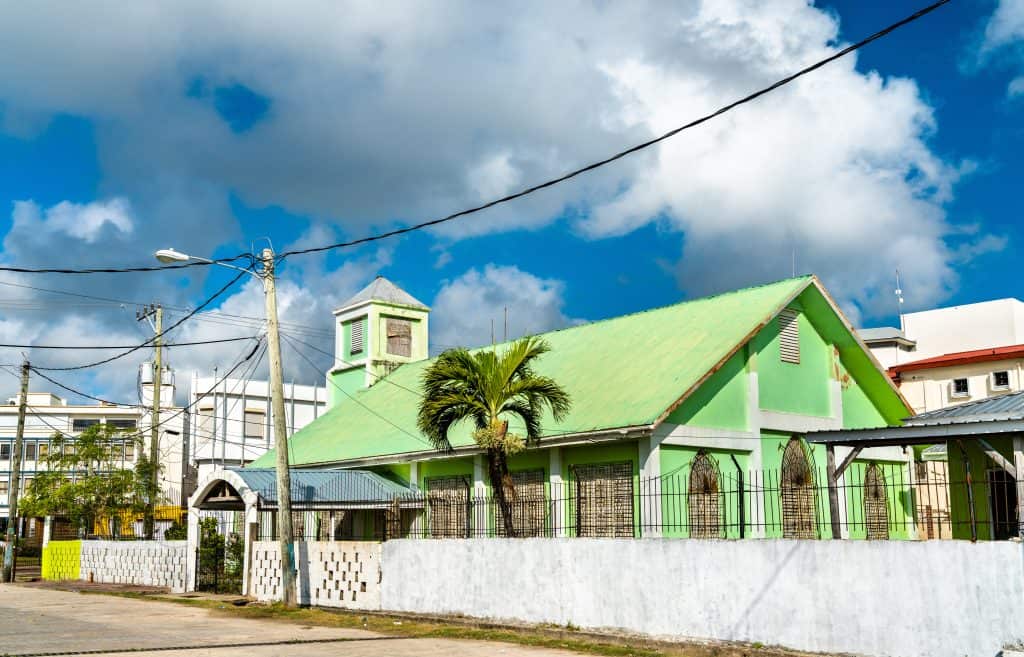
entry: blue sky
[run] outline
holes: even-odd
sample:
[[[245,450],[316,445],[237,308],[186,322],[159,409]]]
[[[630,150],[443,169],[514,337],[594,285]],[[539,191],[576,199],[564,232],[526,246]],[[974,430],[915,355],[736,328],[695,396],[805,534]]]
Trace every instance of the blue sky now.
[[[287,14],[209,5],[124,13],[101,3],[56,15],[29,7],[9,9],[0,31],[0,192],[1,261],[23,266],[149,263],[152,249],[170,246],[206,256],[232,254],[271,242],[277,250],[354,238],[448,213],[543,179],[672,127],[772,81],[915,10],[912,2],[737,2],[605,6],[541,3],[521,15],[454,1],[446,12],[388,11],[370,3],[311,3]],[[1015,269],[1022,232],[1017,197],[1024,172],[1024,2],[959,0],[807,80],[642,155],[548,192],[444,227],[365,247],[287,262],[282,269],[284,319],[309,329],[305,336],[329,352],[330,310],[379,272],[435,308],[432,323],[436,345],[483,343],[507,306],[513,335],[621,314],[740,286],[812,271],[820,275],[857,324],[894,324],[893,278],[900,267],[909,309],[1021,295]],[[129,313],[113,304],[71,305],[68,297],[7,286],[0,296],[0,334],[7,342],[136,342],[142,334]],[[225,271],[119,277],[0,277],[4,281],[123,299],[186,306],[225,282]],[[99,390],[132,394],[124,382],[135,362],[75,378]],[[225,367],[235,355],[219,348],[178,353],[181,369]],[[259,290],[251,284],[223,302],[227,313],[260,316]],[[208,322],[183,329],[190,338],[218,337],[248,328]],[[82,355],[39,353],[33,360],[74,365]],[[290,376],[312,382],[318,372],[294,362]]]

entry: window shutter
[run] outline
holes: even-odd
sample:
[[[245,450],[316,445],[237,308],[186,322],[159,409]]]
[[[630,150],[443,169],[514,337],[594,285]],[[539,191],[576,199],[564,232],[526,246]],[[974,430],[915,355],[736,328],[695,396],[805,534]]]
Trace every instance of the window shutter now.
[[[359,318],[351,323],[351,340],[350,353],[355,354],[362,353],[364,346],[364,318]]]
[[[790,309],[785,309],[778,314],[780,358],[782,362],[800,364],[800,346],[799,333],[798,312]]]
[[[411,357],[411,322],[408,320],[388,318],[386,327],[387,331],[387,353],[393,355],[407,357]]]
[[[245,411],[244,416],[245,421],[244,426],[244,434],[246,438],[253,438],[262,439],[264,436],[264,420],[265,414],[260,411]]]

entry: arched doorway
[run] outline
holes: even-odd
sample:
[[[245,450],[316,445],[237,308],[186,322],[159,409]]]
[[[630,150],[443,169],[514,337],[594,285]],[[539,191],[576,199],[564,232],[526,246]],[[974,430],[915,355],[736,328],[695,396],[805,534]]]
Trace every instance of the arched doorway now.
[[[791,438],[785,448],[783,455],[780,480],[781,505],[783,532],[783,538],[813,539],[817,538],[817,524],[813,473],[805,450],[799,439]]]
[[[878,464],[872,463],[866,468],[864,480],[863,500],[867,539],[872,540],[883,540],[889,538],[889,522],[886,490],[884,474]]]
[[[702,452],[697,454],[691,464],[688,492],[688,508],[689,534],[691,538],[722,538],[723,522],[722,524],[720,494],[721,490],[719,470],[714,459]]]

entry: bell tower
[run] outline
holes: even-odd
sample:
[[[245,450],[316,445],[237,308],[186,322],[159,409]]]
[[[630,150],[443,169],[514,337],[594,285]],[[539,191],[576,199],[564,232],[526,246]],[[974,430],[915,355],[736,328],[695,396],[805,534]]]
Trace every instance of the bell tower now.
[[[384,277],[378,276],[371,283],[335,310],[335,362],[328,374],[328,406],[332,406],[349,394],[372,385],[402,364],[426,359],[428,355],[428,307]]]

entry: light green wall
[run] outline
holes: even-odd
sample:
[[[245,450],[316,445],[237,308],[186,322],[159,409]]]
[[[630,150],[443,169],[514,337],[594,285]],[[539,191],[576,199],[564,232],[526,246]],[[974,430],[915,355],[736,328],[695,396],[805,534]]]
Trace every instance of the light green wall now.
[[[746,430],[748,426],[748,386],[746,349],[742,349],[727,361],[720,370],[713,375],[674,411],[667,418],[668,423],[723,429]]]
[[[421,490],[427,490],[426,480],[436,477],[465,476],[472,486],[474,470],[472,458],[447,458],[433,461],[420,461],[418,467],[418,484]]]
[[[739,477],[741,471],[745,481],[749,476],[750,452],[700,448],[688,446],[664,445],[660,448],[660,464],[661,470],[660,485],[662,497],[661,504],[662,537],[689,537],[689,519],[688,494],[692,461],[702,449],[716,463],[719,473],[720,491],[719,503],[723,510],[722,519],[726,527],[725,538],[739,538]],[[743,500],[745,522],[748,528],[744,534],[748,536],[753,502],[748,494]],[[733,455],[739,465],[740,473],[732,459]]]
[[[773,320],[753,338],[752,345],[757,354],[757,365],[760,405],[762,409],[821,417],[828,417],[832,414],[829,382],[831,378],[831,349],[802,310],[799,304],[794,302],[789,307],[800,311],[798,318],[800,349],[800,364],[782,362],[779,347],[779,326],[777,320]]]
[[[907,464],[898,462],[873,461],[881,468],[886,488],[890,539],[907,539],[911,537],[911,529],[913,521],[913,495],[907,479]],[[864,482],[867,468],[872,461],[856,460],[844,472],[846,515],[846,527],[850,539],[866,539],[867,535],[864,500]]]
[[[364,368],[358,368],[334,372],[328,375],[330,380],[327,387],[328,395],[328,408],[332,408],[338,403],[345,400],[349,397],[365,387],[365,373]]]
[[[840,380],[842,393],[843,413],[843,427],[848,429],[886,426],[888,422],[880,409],[870,399],[864,389],[845,369],[840,362]]]

